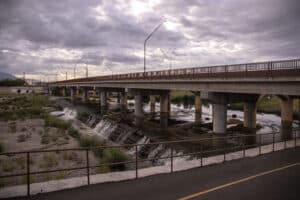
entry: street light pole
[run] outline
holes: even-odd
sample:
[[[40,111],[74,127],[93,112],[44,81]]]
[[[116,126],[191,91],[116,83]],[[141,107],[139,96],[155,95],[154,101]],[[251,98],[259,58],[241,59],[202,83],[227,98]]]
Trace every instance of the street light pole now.
[[[147,42],[151,37],[160,27],[164,22],[161,22],[151,33],[147,36],[144,42],[144,75],[145,77],[146,67],[146,46]]]

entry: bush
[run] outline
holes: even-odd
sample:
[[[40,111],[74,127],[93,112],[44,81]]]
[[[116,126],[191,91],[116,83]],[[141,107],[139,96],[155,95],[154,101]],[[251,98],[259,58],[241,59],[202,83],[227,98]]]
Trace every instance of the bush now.
[[[103,150],[103,161],[106,163],[113,163],[124,162],[128,160],[128,156],[120,150],[118,149],[107,148]],[[110,165],[110,169],[113,170],[124,170],[125,168],[125,164],[118,164],[116,165]]]
[[[15,167],[14,162],[11,160],[7,160],[4,162],[2,162],[2,170],[5,172],[10,172],[14,171]]]
[[[72,137],[75,138],[80,138],[80,134],[79,134],[78,130],[77,130],[71,126],[68,130],[68,134]]]
[[[72,152],[68,153],[69,152],[64,152],[63,155],[63,159],[66,160],[74,161],[78,160],[78,154],[76,152]]]
[[[43,155],[42,159],[42,163],[40,165],[41,168],[50,168],[58,165],[58,159],[56,153],[51,153],[53,152],[46,154]]]
[[[42,135],[41,139],[41,143],[44,144],[49,144],[50,142],[50,135],[47,133],[46,133]]]
[[[56,117],[49,115],[48,114],[45,118],[45,126],[48,127],[54,127],[66,130],[70,128],[71,126],[72,125],[68,122],[66,122]]]
[[[98,139],[96,136],[89,136],[85,135],[87,136],[83,136],[79,139],[79,143],[81,147],[90,147],[101,146],[102,144]]]
[[[27,138],[25,134],[20,134],[22,135],[18,135],[17,140],[18,142],[22,142],[26,141],[26,137]]]

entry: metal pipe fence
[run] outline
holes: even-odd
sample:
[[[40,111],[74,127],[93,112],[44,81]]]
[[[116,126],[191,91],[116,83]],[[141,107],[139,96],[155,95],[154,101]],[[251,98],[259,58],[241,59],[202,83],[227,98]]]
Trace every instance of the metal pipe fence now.
[[[87,181],[87,185],[90,185],[90,175],[91,177],[90,169],[97,168],[105,166],[113,166],[129,164],[135,164],[135,178],[138,178],[139,167],[139,163],[148,161],[159,160],[163,160],[170,159],[170,173],[174,172],[174,158],[184,157],[191,156],[199,156],[200,164],[201,168],[203,165],[203,159],[210,156],[215,155],[223,155],[223,162],[227,161],[226,160],[226,155],[235,151],[242,151],[243,159],[246,155],[246,150],[250,148],[258,148],[258,155],[262,155],[262,146],[267,145],[272,145],[271,151],[274,152],[275,150],[275,142],[276,144],[275,135],[281,135],[281,132],[274,132],[272,133],[243,135],[239,135],[231,136],[194,139],[170,141],[149,143],[145,144],[116,145],[108,146],[98,146],[87,148],[74,148],[62,149],[40,150],[27,151],[7,152],[0,153],[0,156],[10,156],[23,154],[26,155],[26,173],[18,173],[5,175],[1,175],[0,179],[21,176],[26,176],[27,194],[29,197],[30,193],[30,187],[31,183],[30,179],[32,174],[33,175],[65,171],[80,170],[86,170]],[[31,171],[30,167],[30,163],[31,155],[38,153],[59,152],[63,152],[65,151],[80,151],[85,152],[85,166],[79,167],[73,167],[49,170]],[[89,152],[98,149],[106,149],[108,148],[127,148],[134,149],[134,155],[130,160],[123,162],[115,162],[99,164],[95,165],[91,165],[89,157]],[[166,145],[170,146],[171,150],[170,155],[165,156],[161,157],[143,158],[139,158],[139,148],[143,146],[150,146],[152,145]],[[198,142],[222,140],[226,143],[230,139],[238,139],[243,142],[241,146],[240,144],[228,147],[224,147],[206,150],[203,149],[203,145]],[[174,147],[171,145],[178,144],[183,144],[186,143],[197,143],[200,145],[200,150],[192,152],[176,155],[174,153]],[[297,147],[297,138],[299,138],[299,129],[293,129],[290,138],[284,138],[278,142],[284,142],[283,149],[287,149],[287,141],[294,141],[293,147]],[[247,139],[255,137],[256,140],[257,136],[259,137],[259,142],[255,142],[254,144],[247,144]],[[262,143],[262,136],[271,136],[271,141]]]

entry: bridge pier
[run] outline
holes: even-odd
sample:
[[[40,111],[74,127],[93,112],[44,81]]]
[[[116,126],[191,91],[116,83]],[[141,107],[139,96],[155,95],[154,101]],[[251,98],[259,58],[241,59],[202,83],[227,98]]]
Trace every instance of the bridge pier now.
[[[255,130],[256,128],[256,102],[245,102],[244,105],[244,127]]]
[[[195,123],[196,125],[200,125],[201,124],[202,110],[202,102],[200,94],[200,92],[196,92],[195,95]]]
[[[51,96],[53,95],[53,89],[49,87],[48,90],[48,95]]]
[[[136,91],[135,98],[135,113],[134,111],[135,117],[135,125],[138,127],[142,126],[144,114],[143,113],[143,105],[142,107],[143,100],[142,95],[140,91],[138,91],[137,93]]]
[[[168,127],[168,123],[170,108],[170,104],[169,91],[167,91],[160,95],[160,125],[162,129],[164,129]]]
[[[154,116],[155,114],[155,96],[154,95],[150,95],[150,110],[151,116]]]
[[[126,112],[127,110],[127,92],[121,92],[120,94],[120,98],[121,108],[122,112]]]
[[[76,97],[76,89],[75,88],[71,88],[70,91],[70,96],[71,102],[74,102]]]
[[[282,99],[281,97],[281,131],[283,138],[287,138],[291,135],[292,131],[293,113],[293,99],[289,97],[285,99]]]
[[[213,132],[218,134],[222,134],[226,133],[227,123],[227,105],[224,103],[213,103]]]
[[[61,94],[64,98],[66,95],[66,88],[62,87],[64,88],[61,88]]]
[[[88,89],[86,88],[82,88],[82,102],[86,103],[88,100]]]
[[[101,89],[100,88],[99,93],[100,109],[101,114],[105,114],[107,110],[107,94],[105,90]]]

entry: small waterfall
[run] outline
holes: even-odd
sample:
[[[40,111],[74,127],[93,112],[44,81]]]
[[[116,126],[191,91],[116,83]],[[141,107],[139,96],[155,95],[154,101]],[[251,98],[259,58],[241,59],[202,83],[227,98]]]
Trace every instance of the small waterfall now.
[[[77,116],[77,111],[75,109],[69,108],[64,108],[63,111],[56,111],[49,113],[54,116],[59,117],[65,120],[72,120],[76,118]]]
[[[93,130],[96,134],[102,137],[102,138],[109,139],[110,136],[114,131],[117,127],[117,125],[111,123],[111,122],[104,119],[102,119],[96,126]]]
[[[97,122],[97,118],[96,115],[91,114],[90,116],[89,114],[89,116],[85,123],[90,127],[94,127]]]

